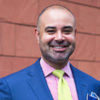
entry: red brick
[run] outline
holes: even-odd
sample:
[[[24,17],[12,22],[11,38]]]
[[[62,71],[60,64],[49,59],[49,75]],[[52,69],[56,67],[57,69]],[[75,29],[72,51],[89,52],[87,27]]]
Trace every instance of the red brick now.
[[[100,62],[93,61],[83,60],[72,60],[70,61],[73,66],[86,73],[90,75],[98,80],[100,80]]]
[[[79,64],[78,69],[79,69],[85,72],[95,78],[99,80],[100,80],[100,62],[90,62],[86,61],[88,62],[84,61],[86,62],[83,61],[81,62],[79,62]]]
[[[40,57],[40,52],[36,39],[34,32],[34,28],[32,27],[20,26],[16,26],[16,56],[20,56],[33,57]]]
[[[37,59],[38,58],[22,58],[18,57],[20,58],[16,57],[2,57],[4,56],[0,57],[0,77],[3,77],[10,74],[18,71],[34,63]]]
[[[13,58],[15,59],[11,61],[13,61],[13,65],[12,70],[14,72],[18,71],[31,65],[34,63],[35,63],[35,61],[39,58],[27,58],[21,57],[23,58],[18,57],[20,58]]]
[[[78,66],[78,61],[72,60],[70,60],[70,62],[73,66],[77,68],[79,65]]]
[[[2,26],[1,28],[2,25],[0,23],[0,54],[1,56],[3,51],[2,44],[3,46],[2,39],[2,35],[1,30],[2,32]]]
[[[0,77],[3,77],[10,74],[20,70],[34,63],[38,58],[27,58],[21,57],[23,58],[17,57],[0,57]],[[72,60],[71,59],[71,63],[77,68],[90,75],[99,80],[100,80],[100,70],[99,65],[100,67],[100,62],[93,62],[95,61],[91,62],[87,61],[81,61],[83,60],[80,61],[76,60],[78,61]]]
[[[15,25],[11,24],[4,23],[0,23],[0,42],[1,46],[0,44],[0,50],[2,55],[10,55],[14,56],[15,54]]]
[[[95,60],[95,58],[96,54],[95,56],[96,48],[96,37],[92,35],[82,34],[77,33],[76,36],[76,49],[74,53],[71,58],[73,59],[82,60]]]
[[[33,24],[31,25],[35,24],[34,25],[36,24],[36,19],[38,11],[38,0],[27,0],[29,1],[25,0],[9,0],[11,1],[7,0],[1,0],[0,3],[0,18],[4,18],[2,19],[5,20],[18,23]]]
[[[68,0],[68,1],[72,1],[72,3],[73,3],[83,4],[84,6],[84,4],[88,6],[100,7],[100,1],[98,0]],[[68,2],[66,0],[62,0],[66,2]]]
[[[80,12],[78,16],[77,17],[78,25],[77,23],[78,29],[78,31],[81,32],[89,33],[96,34],[100,34],[100,30],[98,26],[100,26],[100,20],[98,16],[100,16],[100,12],[99,14],[100,10],[98,9],[97,9],[86,7],[79,6],[79,12]]]
[[[96,54],[96,61],[100,61],[100,36],[96,36],[96,52],[95,50]]]
[[[99,14],[100,10],[100,9],[98,9],[86,6],[74,4],[74,3],[65,2],[60,0],[56,1],[58,0],[52,0],[54,1],[48,0],[48,2],[45,0],[41,0],[43,1],[39,0],[39,11],[40,13],[42,9],[50,5],[55,4],[59,4],[64,6],[68,8],[75,14],[77,22],[77,28],[79,32],[83,32],[93,34],[100,34],[100,28],[99,30],[100,22],[100,17],[99,19],[100,13]]]

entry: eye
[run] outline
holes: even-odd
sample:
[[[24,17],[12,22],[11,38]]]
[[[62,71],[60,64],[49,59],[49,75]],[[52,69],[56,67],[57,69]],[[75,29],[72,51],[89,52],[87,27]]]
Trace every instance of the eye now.
[[[66,27],[62,29],[62,32],[65,34],[70,34],[73,30],[73,28],[71,27]]]
[[[64,33],[68,33],[72,32],[72,29],[64,29],[63,31]]]
[[[56,28],[54,27],[48,27],[45,29],[45,33],[46,32],[49,34],[54,34],[56,32]]]
[[[52,29],[50,29],[45,32],[52,34],[56,32],[56,30]]]

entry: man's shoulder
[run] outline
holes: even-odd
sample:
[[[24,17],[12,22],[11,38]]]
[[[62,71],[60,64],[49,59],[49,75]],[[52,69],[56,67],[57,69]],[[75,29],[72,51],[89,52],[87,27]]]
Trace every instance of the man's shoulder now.
[[[25,80],[27,77],[28,79],[28,77],[30,74],[35,72],[36,71],[36,67],[40,66],[39,65],[39,61],[38,59],[35,63],[23,69],[21,69],[21,70],[11,74],[0,79],[1,80],[5,80],[9,82],[9,81],[12,82],[16,82]]]
[[[99,83],[100,85],[100,82],[93,77],[88,74],[84,72],[79,69],[75,68],[71,63],[71,67],[73,75],[78,78],[83,80],[87,83],[92,85],[93,84],[98,84]]]

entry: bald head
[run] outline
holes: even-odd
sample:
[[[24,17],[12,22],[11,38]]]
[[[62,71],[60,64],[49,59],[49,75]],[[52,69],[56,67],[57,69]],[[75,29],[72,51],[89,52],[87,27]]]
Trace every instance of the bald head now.
[[[36,28],[36,34],[37,38],[40,48],[43,59],[50,65],[55,68],[63,68],[66,64],[70,56],[73,52],[75,48],[75,38],[76,40],[75,35],[76,32],[75,27],[75,18],[73,14],[66,8],[62,6],[56,5],[52,5],[54,6],[50,6],[44,9],[40,15],[38,21],[38,31]]]
[[[74,15],[69,9],[64,7],[60,5],[52,5],[48,7],[43,10],[40,14],[38,18],[37,24],[38,32],[40,29],[41,24],[43,21],[47,21],[45,20],[51,17],[54,17],[55,19],[55,21],[57,17],[61,17],[61,15],[65,15],[64,14],[72,18],[72,22],[73,20],[75,27],[76,25],[75,16]],[[67,17],[66,16],[66,18],[67,18]]]

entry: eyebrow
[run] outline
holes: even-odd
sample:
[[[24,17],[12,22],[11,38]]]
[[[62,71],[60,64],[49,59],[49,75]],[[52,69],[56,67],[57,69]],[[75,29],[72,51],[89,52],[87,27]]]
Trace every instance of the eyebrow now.
[[[49,29],[56,29],[56,27],[54,26],[47,26],[45,29],[45,31]],[[71,26],[64,26],[63,29],[73,29],[73,27]]]
[[[73,27],[71,26],[64,26],[63,29],[68,28],[73,29]]]
[[[56,27],[50,26],[49,26],[45,28],[45,30],[50,29],[56,29]]]

